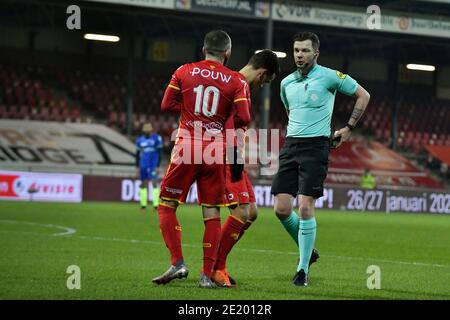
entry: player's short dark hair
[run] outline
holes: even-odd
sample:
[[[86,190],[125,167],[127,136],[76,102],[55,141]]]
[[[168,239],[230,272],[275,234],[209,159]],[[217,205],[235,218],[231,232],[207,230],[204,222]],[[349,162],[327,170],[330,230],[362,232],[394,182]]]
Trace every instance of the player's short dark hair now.
[[[320,46],[320,42],[319,38],[315,33],[309,32],[297,32],[293,37],[293,43],[296,41],[300,41],[311,40],[312,44],[314,50],[318,50]]]
[[[225,31],[219,30],[212,30],[205,35],[204,42],[204,47],[207,53],[215,56],[219,56],[231,48],[231,39],[229,35]]]
[[[263,68],[267,70],[269,76],[272,76],[273,74],[277,75],[280,73],[280,69],[279,62],[278,58],[274,52],[268,49],[265,49],[253,55],[250,59],[248,63],[250,65],[255,69]]]

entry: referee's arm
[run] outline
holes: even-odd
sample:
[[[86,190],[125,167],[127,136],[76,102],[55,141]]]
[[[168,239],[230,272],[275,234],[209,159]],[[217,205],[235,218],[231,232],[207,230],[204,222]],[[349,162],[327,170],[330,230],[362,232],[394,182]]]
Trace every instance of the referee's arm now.
[[[358,84],[358,86],[354,96],[356,100],[351,116],[348,122],[348,124],[354,127],[355,127],[365,110],[368,104],[370,99],[370,95],[362,86]]]
[[[354,127],[355,127],[363,114],[368,104],[370,99],[370,95],[362,86],[358,84],[356,91],[353,96],[356,98],[355,104],[350,118],[346,126],[335,133],[335,136],[342,136],[341,140],[336,147],[339,147],[342,142],[348,140]]]
[[[284,83],[281,83],[280,88],[280,97],[282,102],[285,107],[286,112],[288,117],[289,117],[289,107],[285,92],[285,88],[283,84]]]

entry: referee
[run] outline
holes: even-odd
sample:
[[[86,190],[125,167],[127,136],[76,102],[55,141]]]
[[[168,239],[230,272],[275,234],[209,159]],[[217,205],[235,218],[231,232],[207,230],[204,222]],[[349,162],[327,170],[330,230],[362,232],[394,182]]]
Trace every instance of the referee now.
[[[308,286],[308,270],[316,236],[316,223],[314,211],[315,199],[323,197],[323,183],[326,177],[328,169],[328,157],[330,145],[330,126],[336,92],[356,97],[356,101],[350,119],[345,127],[335,132],[334,137],[337,138],[333,147],[337,147],[344,141],[348,140],[352,131],[361,117],[370,99],[370,94],[352,78],[338,71],[317,64],[320,42],[316,34],[309,32],[301,32],[294,35],[293,40],[293,52],[297,70],[292,73],[282,80],[280,96],[288,115],[287,139],[279,155],[279,169],[273,180],[271,192],[274,196],[274,211],[286,230],[298,245],[300,257],[293,283],[298,286]],[[298,197],[299,209],[298,215],[293,209],[293,200]]]

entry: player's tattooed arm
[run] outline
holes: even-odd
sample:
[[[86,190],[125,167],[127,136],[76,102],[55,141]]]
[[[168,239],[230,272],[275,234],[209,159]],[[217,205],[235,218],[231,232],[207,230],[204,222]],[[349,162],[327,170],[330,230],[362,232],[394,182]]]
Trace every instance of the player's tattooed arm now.
[[[361,103],[356,102],[350,118],[349,123],[350,124],[354,126],[355,126],[361,117],[363,113],[365,108],[363,107]]]
[[[370,99],[370,95],[362,86],[358,85],[358,87],[354,95],[356,97],[356,101],[350,118],[348,122],[348,124],[354,127],[355,127],[358,122],[362,116],[368,104]]]
[[[357,123],[360,119],[364,112],[370,99],[369,93],[362,87],[359,84],[354,95],[356,99],[355,105],[350,118],[346,126],[335,132],[333,136],[334,143],[332,147],[335,148],[339,147],[343,142],[348,140],[351,134],[351,130],[355,127]]]

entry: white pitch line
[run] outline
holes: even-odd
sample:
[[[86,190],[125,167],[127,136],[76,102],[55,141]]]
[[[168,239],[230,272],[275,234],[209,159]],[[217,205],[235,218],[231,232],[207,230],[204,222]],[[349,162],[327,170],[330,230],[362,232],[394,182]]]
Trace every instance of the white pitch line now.
[[[325,255],[321,256],[332,258],[341,259],[355,260],[366,261],[370,261],[374,260],[380,262],[402,264],[418,266],[445,268],[450,268],[450,265],[432,264],[423,263],[419,262],[412,262],[400,261],[386,260],[377,258],[355,257],[345,256]],[[75,237],[91,240],[92,239],[106,241],[114,241],[121,242],[138,243],[165,246],[165,243],[158,241],[138,240],[134,239],[109,238],[96,236],[95,237],[89,236],[83,236],[75,235]],[[252,252],[262,253],[267,254],[267,253],[280,254],[298,255],[298,252],[281,251],[265,249],[241,248],[237,247],[233,250]],[[201,248],[201,245],[189,244],[185,243],[181,245],[184,247]]]
[[[32,222],[25,221],[9,220],[0,220],[0,223],[18,224],[22,224],[34,226],[39,226],[51,228],[55,228],[65,230],[65,232],[55,233],[51,235],[55,236],[62,236],[74,234],[76,233],[76,229],[71,228],[63,226],[51,224],[43,224]]]
[[[74,230],[70,233],[67,232],[63,233],[52,234],[52,236],[58,236],[65,235],[82,239],[91,240],[110,241],[130,243],[136,244],[165,245],[165,243],[158,241],[140,240],[134,239],[112,238],[97,236],[88,236],[74,235],[76,229],[60,226],[47,224],[47,225],[28,222],[17,222],[25,224],[43,226],[63,228],[69,230]],[[374,261],[388,263],[409,265],[427,267],[450,268],[450,265],[430,264],[419,262],[395,261],[376,258],[356,257],[347,256],[325,255],[322,254],[321,256],[330,258],[341,259],[365,261]],[[266,249],[240,248],[238,247],[233,250],[271,254],[298,255],[299,252],[281,251]],[[199,245],[183,243],[182,247],[201,248],[203,247]],[[48,234],[31,232],[11,231],[15,233],[24,233],[38,235],[50,235]],[[0,222],[15,223],[17,221],[4,220],[0,220]]]

